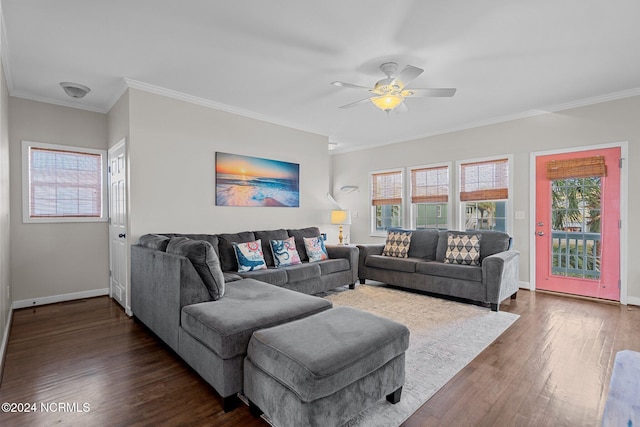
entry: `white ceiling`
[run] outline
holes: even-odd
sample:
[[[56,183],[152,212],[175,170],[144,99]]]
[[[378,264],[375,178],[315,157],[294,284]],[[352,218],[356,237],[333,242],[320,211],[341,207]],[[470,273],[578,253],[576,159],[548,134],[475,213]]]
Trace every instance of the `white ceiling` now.
[[[490,0],[406,0],[390,1],[368,0],[248,0],[228,1],[206,0],[2,0],[4,27],[2,55],[11,95],[107,113],[127,85],[179,97],[244,115],[328,136],[343,151],[396,142],[563,108],[640,94],[640,0]],[[367,93],[329,85],[336,80],[368,86],[383,77],[377,66],[389,60],[426,70],[409,87],[456,87],[455,97],[407,99],[407,113],[387,115],[368,103],[346,111],[337,107],[366,97]],[[93,90],[79,102],[67,97],[59,85],[62,80],[87,85]]]

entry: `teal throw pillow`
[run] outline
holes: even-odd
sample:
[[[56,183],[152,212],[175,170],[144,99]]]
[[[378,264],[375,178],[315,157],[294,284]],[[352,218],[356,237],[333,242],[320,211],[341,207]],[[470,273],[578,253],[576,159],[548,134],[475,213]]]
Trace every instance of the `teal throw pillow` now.
[[[232,242],[235,252],[238,264],[238,272],[245,272],[264,269],[267,269],[262,250],[260,238],[256,241],[241,243]]]

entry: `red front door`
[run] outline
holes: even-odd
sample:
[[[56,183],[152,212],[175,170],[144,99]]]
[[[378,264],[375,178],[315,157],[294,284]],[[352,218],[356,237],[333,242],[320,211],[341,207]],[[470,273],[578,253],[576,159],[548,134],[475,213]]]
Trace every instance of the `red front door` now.
[[[539,156],[536,161],[536,222],[535,226],[536,256],[536,289],[547,290],[619,301],[620,297],[619,281],[620,277],[620,167],[620,148],[603,149]],[[547,166],[549,162],[574,159],[592,158],[602,156],[607,170],[604,176],[593,176],[548,178]]]

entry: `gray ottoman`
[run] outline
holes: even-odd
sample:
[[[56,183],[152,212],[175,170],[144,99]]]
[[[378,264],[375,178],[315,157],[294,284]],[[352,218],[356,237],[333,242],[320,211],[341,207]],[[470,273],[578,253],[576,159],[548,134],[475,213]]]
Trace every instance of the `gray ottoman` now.
[[[405,362],[404,355],[409,343],[409,330],[402,324],[358,310],[346,307],[338,307],[292,322],[254,332],[249,344],[244,364],[244,393],[250,403],[251,412],[255,415],[265,413],[274,424],[280,427],[293,426],[336,426],[341,425],[384,397],[393,404],[399,401],[405,378]]]

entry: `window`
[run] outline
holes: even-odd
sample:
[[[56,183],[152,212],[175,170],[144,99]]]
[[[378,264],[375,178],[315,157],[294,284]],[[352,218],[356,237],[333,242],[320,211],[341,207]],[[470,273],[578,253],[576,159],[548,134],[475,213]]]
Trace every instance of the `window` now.
[[[462,210],[462,219],[465,229],[485,229],[507,231],[507,211],[509,195],[509,158],[464,163],[460,164],[460,199]]]
[[[415,229],[422,228],[441,228],[445,229],[449,228],[448,214],[449,174],[449,166],[444,166],[415,168],[410,169],[411,183],[412,225]]]
[[[377,172],[371,174],[372,225],[372,234],[386,234],[387,229],[402,226],[403,178],[402,170],[395,170],[391,171]]]
[[[106,220],[105,175],[106,151],[23,141],[23,222],[85,222]]]

